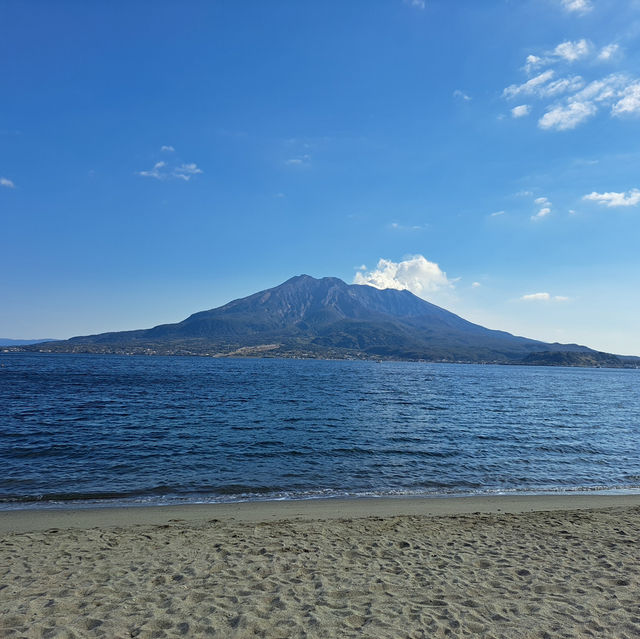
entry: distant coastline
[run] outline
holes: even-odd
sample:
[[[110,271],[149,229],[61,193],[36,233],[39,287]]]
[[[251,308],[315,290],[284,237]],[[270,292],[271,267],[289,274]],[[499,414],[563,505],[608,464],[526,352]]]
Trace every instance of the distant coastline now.
[[[374,355],[360,351],[336,350],[297,350],[273,344],[223,349],[217,350],[207,345],[174,346],[166,345],[148,346],[77,344],[71,345],[66,342],[34,342],[30,344],[12,346],[0,345],[0,353],[80,354],[134,356],[154,357],[158,356],[269,359],[296,359],[336,361],[413,362],[456,364],[472,364],[510,366],[529,366],[640,369],[640,357],[616,355],[595,351],[588,353],[581,353],[546,351],[531,354],[519,360],[478,360],[449,358],[429,359],[421,357],[405,357],[390,355]]]
[[[13,346],[20,346],[29,345],[48,342],[59,341],[52,338],[30,339],[22,339],[4,338],[0,338],[0,347]]]

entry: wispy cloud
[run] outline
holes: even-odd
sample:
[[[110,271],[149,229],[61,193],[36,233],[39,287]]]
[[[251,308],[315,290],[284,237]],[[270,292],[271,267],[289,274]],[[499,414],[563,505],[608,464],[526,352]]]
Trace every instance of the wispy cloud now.
[[[401,224],[397,222],[393,222],[389,224],[389,228],[400,231],[419,231],[427,229],[428,225],[425,224],[421,225],[409,225]]]
[[[456,98],[461,99],[464,101],[471,101],[472,99],[469,95],[462,91],[458,89],[456,89],[453,93],[453,97]]]
[[[499,210],[501,211],[497,211],[490,214],[490,217],[496,217],[505,215],[507,213],[503,210]]]
[[[545,129],[567,130],[576,128],[580,124],[595,114],[597,109],[594,103],[574,101],[564,106],[557,106],[552,108],[543,115],[539,121],[539,128]]]
[[[526,294],[521,296],[519,300],[525,301],[529,301],[537,302],[535,301],[548,302],[554,301],[559,302],[568,301],[570,298],[566,296],[557,295],[553,296],[547,292],[540,292],[538,293]]]
[[[623,88],[622,96],[612,107],[612,114],[615,116],[620,116],[628,114],[640,113],[640,81]]]
[[[608,207],[622,207],[635,206],[640,203],[640,190],[635,188],[625,192],[607,192],[601,193],[593,192],[587,195],[583,196],[583,200],[592,201]]]
[[[152,169],[143,170],[136,173],[143,177],[148,177],[159,180],[168,180],[177,179],[189,182],[195,176],[204,172],[194,163],[189,163],[174,161],[168,161],[162,160],[155,163]],[[162,146],[161,151],[174,153],[175,149],[169,146]]]
[[[536,69],[546,62],[543,58],[532,54],[527,56],[525,65],[524,70],[526,71],[527,75],[531,75]]]
[[[533,95],[539,92],[540,87],[549,81],[553,77],[555,72],[552,70],[548,70],[519,85],[513,84],[503,90],[503,96],[507,98],[512,98],[522,94],[527,95]]]
[[[308,154],[304,154],[299,156],[293,157],[285,160],[285,164],[289,166],[306,167],[310,165],[311,160],[311,156]]]
[[[521,105],[515,107],[511,109],[512,117],[515,118],[519,118],[527,116],[530,112],[530,105],[525,104]]]
[[[593,8],[592,4],[590,0],[561,0],[561,3],[564,9],[569,12],[585,13],[589,12]]]
[[[619,51],[619,44],[610,44],[603,47],[597,57],[598,60],[603,61],[608,61],[612,59]]]
[[[154,164],[153,169],[140,171],[139,170],[138,175],[145,177],[151,177],[157,179],[165,179],[168,174],[164,171],[164,167],[166,167],[166,162],[160,161]]]
[[[554,97],[565,93],[580,90],[584,85],[584,81],[582,77],[577,75],[561,78],[551,82],[549,81],[555,76],[555,71],[550,69],[519,85],[511,85],[503,90],[503,96],[507,98],[512,98],[522,95],[532,96],[540,99],[543,98]]]
[[[578,41],[565,41],[556,46],[553,52],[555,56],[562,58],[569,62],[573,62],[587,56],[591,50],[591,45],[585,38]]]
[[[172,172],[173,177],[174,177],[188,181],[194,176],[198,174],[202,174],[204,172],[194,163],[184,163],[179,166],[175,167]]]
[[[426,5],[426,0],[404,0],[405,4],[418,9],[423,10],[425,9]]]
[[[175,148],[173,146],[169,145],[164,145],[162,146],[161,147],[161,151],[164,152],[174,152],[175,150]]]
[[[14,187],[15,189],[15,185],[13,181],[9,179],[4,177],[0,177],[0,186],[13,189]]]
[[[551,208],[549,207],[542,207],[537,213],[532,216],[531,217],[532,220],[536,221],[542,219],[547,216],[551,213]]]
[[[380,259],[375,269],[369,272],[361,271],[356,273],[353,282],[357,284],[369,285],[381,289],[389,288],[402,290],[406,289],[421,297],[426,294],[453,287],[453,281],[448,278],[445,272],[441,270],[437,263],[431,262],[421,255],[414,255],[398,263],[385,259]]]
[[[538,212],[531,216],[531,220],[538,221],[546,217],[551,213],[551,209],[552,205],[548,198],[544,197],[539,197],[534,200],[535,205],[538,207]]]
[[[640,114],[640,80],[623,72],[611,73],[603,77],[590,79],[578,74],[566,74],[567,66],[581,64],[584,75],[591,75],[602,67],[594,62],[609,63],[619,58],[619,45],[611,43],[598,49],[590,41],[584,39],[563,41],[550,51],[528,55],[523,69],[529,78],[522,83],[509,85],[502,92],[503,98],[510,100],[526,95],[532,103],[541,102],[544,112],[538,119],[538,127],[544,130],[564,131],[574,129],[592,118],[601,110],[608,110],[611,117],[620,117]],[[522,117],[532,112],[534,106],[528,104],[511,107],[511,117]]]

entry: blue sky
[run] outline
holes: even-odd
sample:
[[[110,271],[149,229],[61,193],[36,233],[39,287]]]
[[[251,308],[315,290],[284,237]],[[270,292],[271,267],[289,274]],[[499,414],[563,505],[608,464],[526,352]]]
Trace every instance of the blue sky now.
[[[607,351],[640,355],[640,173],[640,2],[631,0],[391,0],[235,2],[29,2],[0,0],[0,222],[2,226],[0,336],[18,338],[57,337],[146,327],[174,320],[275,285],[299,273],[409,289],[430,300],[483,325],[549,341],[578,342]]]

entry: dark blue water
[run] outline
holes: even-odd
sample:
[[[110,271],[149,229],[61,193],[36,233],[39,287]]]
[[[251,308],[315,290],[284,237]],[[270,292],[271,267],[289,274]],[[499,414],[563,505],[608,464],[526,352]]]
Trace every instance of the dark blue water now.
[[[590,490],[640,490],[640,370],[626,370],[365,362],[23,354],[0,354],[0,508],[81,503],[162,503],[369,495],[427,495]]]

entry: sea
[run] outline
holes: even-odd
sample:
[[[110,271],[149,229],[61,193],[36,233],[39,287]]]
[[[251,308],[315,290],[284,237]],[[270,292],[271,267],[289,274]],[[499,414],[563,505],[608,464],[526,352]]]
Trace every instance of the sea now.
[[[125,505],[130,506],[270,500],[398,496],[434,496],[597,492],[640,492],[640,370],[394,362],[54,354],[0,352],[0,510]]]

